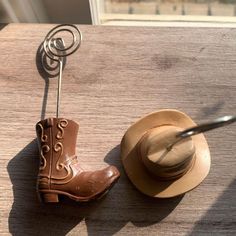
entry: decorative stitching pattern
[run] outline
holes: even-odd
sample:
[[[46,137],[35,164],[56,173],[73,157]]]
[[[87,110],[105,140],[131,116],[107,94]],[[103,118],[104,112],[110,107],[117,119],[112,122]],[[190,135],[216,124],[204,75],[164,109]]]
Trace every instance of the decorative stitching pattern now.
[[[50,151],[50,147],[48,145],[44,144],[45,145],[42,145],[40,153],[40,165],[39,169],[42,170],[44,170],[46,168],[47,162],[45,157],[44,154]],[[43,124],[38,123],[36,127],[38,129],[40,129],[40,139],[42,143],[44,143],[48,141],[48,137],[45,133],[44,135],[44,129],[42,125]]]
[[[65,166],[66,172],[67,170],[67,175],[62,177],[59,177],[51,176],[51,183],[54,184],[60,185],[65,184],[71,181],[71,180],[74,176],[74,173],[71,166],[69,165],[70,166]],[[61,181],[62,180],[66,179],[66,178],[71,175],[71,178],[69,178],[65,181]],[[57,180],[61,180],[59,181]]]
[[[63,142],[59,141],[56,141],[55,145],[53,147],[53,151],[55,151],[59,156],[56,162],[56,166],[55,167],[57,171],[61,171],[64,170],[67,172],[65,176],[59,177],[55,176],[51,176],[51,183],[56,184],[65,184],[69,182],[74,175],[71,165],[77,163],[77,157],[75,156],[70,157],[70,158],[63,162],[61,162],[62,157],[64,153],[64,151]],[[64,138],[64,133],[65,133],[64,129],[67,127],[68,123],[69,122],[65,119],[61,119],[58,123],[57,125],[58,131],[56,135],[56,140],[60,140]],[[44,170],[46,166],[47,162],[45,157],[44,154],[50,151],[50,147],[45,144],[41,146],[41,149],[40,170]],[[44,143],[48,141],[48,136],[44,134],[44,129],[42,125],[43,124],[38,123],[36,127],[40,129],[39,133],[41,142]],[[39,174],[40,179],[39,179],[41,183],[43,177],[45,178],[49,178],[49,176],[47,175]],[[67,177],[71,176],[71,178]],[[66,180],[64,181],[61,180]]]
[[[40,134],[41,132],[41,137],[40,138],[42,142],[47,142],[48,141],[48,137],[45,133],[44,135],[44,129],[42,125],[43,124],[38,123],[36,128],[38,128],[39,127],[41,131]]]
[[[40,157],[41,155],[40,162],[40,170],[44,170],[46,167],[47,162],[45,157],[44,154],[50,151],[50,147],[49,146],[45,144],[45,146],[44,144],[41,148],[41,153]]]
[[[64,135],[64,128],[66,128],[68,124],[68,121],[65,119],[61,119],[58,124],[57,126],[59,130],[56,136],[57,139],[62,139]]]
[[[66,164],[67,163],[60,162],[63,155],[64,148],[62,142],[56,142],[56,143],[54,146],[54,151],[56,152],[60,152],[56,164],[56,168],[59,172],[60,171],[64,169],[65,169],[67,173],[65,176],[61,177],[59,177],[51,176],[51,179],[57,180],[61,180],[65,179],[69,176],[70,176],[73,172],[70,165]],[[56,138],[60,140],[61,139],[63,139],[64,135],[64,128],[66,128],[68,124],[68,122],[66,119],[62,119],[58,122],[57,126],[59,130],[58,131],[56,135]],[[70,179],[64,182],[60,182],[60,184],[64,184],[70,181],[71,178],[68,178]],[[58,182],[52,181],[52,183],[56,183]],[[73,173],[72,175],[73,178]]]
[[[66,166],[62,163],[60,163],[60,159],[63,154],[63,144],[61,142],[57,142],[54,146],[54,150],[55,152],[59,152],[60,150],[60,154],[58,159],[56,163],[56,169],[60,171],[61,170]]]

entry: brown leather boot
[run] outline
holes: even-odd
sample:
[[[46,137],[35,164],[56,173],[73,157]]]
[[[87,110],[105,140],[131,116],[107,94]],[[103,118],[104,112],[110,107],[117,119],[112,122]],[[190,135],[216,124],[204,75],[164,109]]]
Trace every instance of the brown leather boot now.
[[[116,167],[110,166],[102,170],[94,171],[84,171],[79,165],[75,151],[78,128],[78,124],[71,120],[60,118],[49,118],[36,123],[36,130],[39,144],[40,158],[40,163],[37,186],[40,197],[43,202],[58,202],[58,195],[65,195],[74,200],[79,201],[88,201],[97,198],[106,193],[120,176],[119,172]]]

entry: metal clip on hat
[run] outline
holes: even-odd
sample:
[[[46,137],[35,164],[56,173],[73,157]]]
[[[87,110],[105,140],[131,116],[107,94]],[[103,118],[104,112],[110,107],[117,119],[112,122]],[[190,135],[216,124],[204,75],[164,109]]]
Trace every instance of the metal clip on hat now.
[[[236,121],[236,117],[232,116],[226,116],[209,123],[197,126],[191,118],[182,112],[175,110],[162,110],[148,115],[138,121],[127,130],[121,142],[121,158],[126,172],[132,183],[136,186],[138,190],[151,197],[166,198],[177,196],[191,190],[200,184],[207,175],[210,169],[210,154],[207,142],[202,132],[230,124]]]
[[[61,95],[61,88],[63,64],[63,58],[75,52],[81,46],[82,35],[79,29],[74,25],[65,24],[63,25],[59,25],[49,31],[45,38],[43,46],[47,57],[54,61],[58,62],[59,68],[59,73],[57,95],[57,101],[56,118],[50,118],[39,121],[36,125],[36,131],[38,139],[40,155],[40,164],[38,178],[37,189],[40,197],[43,202],[58,202],[59,200],[58,195],[64,195],[76,201],[88,201],[100,197],[106,193],[118,179],[120,174],[116,167],[110,166],[102,170],[94,171],[85,171],[81,168],[75,153],[77,135],[79,126],[75,121],[64,118],[59,118],[59,110]],[[72,43],[67,47],[63,38],[58,36],[61,32],[69,34],[72,38]]]

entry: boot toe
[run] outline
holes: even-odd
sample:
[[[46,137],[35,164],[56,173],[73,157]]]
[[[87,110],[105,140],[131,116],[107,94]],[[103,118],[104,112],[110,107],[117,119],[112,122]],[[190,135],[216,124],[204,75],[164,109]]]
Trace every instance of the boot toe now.
[[[113,188],[112,187],[116,182],[119,178],[120,177],[120,173],[116,167],[114,166],[109,166],[104,169],[100,171],[100,175],[101,173],[103,174],[99,176],[101,177],[100,185],[101,183],[99,191],[96,193],[99,195],[106,192],[107,193],[109,189]]]
[[[106,176],[105,177],[105,178],[109,178],[110,180],[110,178],[115,179],[119,177],[120,175],[119,171],[118,170],[115,166],[109,166],[102,171],[104,171]]]

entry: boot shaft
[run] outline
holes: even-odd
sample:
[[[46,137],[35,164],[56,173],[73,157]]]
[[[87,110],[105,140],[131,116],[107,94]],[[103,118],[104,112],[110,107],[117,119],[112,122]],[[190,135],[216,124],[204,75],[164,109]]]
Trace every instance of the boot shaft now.
[[[73,170],[70,166],[74,163],[78,161],[75,155],[76,142],[78,130],[78,124],[71,120],[60,118],[49,118],[44,120],[40,121],[36,124],[36,131],[37,135],[40,154],[40,163],[38,179],[39,188],[50,188],[51,184],[54,183],[67,181],[67,179],[71,179],[73,175]]]

